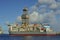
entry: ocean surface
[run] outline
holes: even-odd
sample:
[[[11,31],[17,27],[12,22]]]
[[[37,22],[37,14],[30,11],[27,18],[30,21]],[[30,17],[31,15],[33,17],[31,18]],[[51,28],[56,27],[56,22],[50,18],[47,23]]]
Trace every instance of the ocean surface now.
[[[0,40],[60,40],[60,36],[29,36],[31,37],[23,36],[12,36],[5,34],[4,35],[0,35]]]

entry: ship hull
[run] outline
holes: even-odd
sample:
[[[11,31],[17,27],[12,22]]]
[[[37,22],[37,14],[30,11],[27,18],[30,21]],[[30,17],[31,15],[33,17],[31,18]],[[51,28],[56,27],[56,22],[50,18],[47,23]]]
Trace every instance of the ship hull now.
[[[15,36],[54,36],[58,34],[55,32],[10,32],[10,34],[8,35]]]

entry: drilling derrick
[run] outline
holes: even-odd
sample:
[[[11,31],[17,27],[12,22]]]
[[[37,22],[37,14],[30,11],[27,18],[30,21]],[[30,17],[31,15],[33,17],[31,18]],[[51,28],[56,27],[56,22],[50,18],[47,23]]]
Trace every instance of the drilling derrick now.
[[[23,11],[23,13],[21,17],[22,19],[22,24],[24,28],[29,28],[27,27],[29,24],[29,17],[28,12],[28,8],[24,8]]]

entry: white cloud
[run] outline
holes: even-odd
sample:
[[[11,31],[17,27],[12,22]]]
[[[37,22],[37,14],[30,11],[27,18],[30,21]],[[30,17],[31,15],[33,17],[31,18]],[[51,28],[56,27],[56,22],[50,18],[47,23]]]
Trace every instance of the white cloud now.
[[[50,4],[55,2],[55,0],[39,0],[37,1],[41,4]]]
[[[41,13],[42,13],[46,12],[46,8],[44,7],[43,9],[43,7],[38,11]]]
[[[53,11],[52,11],[48,13],[41,14],[37,12],[34,11],[31,15],[30,13],[30,21],[33,22],[45,22],[43,21],[49,20],[51,22],[54,18]],[[46,20],[44,20],[45,18]]]
[[[30,14],[30,22],[37,22],[38,18],[38,12],[35,12],[34,10],[34,12]]]
[[[58,7],[57,3],[54,3],[50,5],[51,10],[52,9],[56,9]]]
[[[60,5],[60,2],[56,2],[55,0],[39,0],[37,1],[41,4],[48,4],[50,6],[47,6],[51,9],[55,9],[59,7],[58,6]]]
[[[22,21],[21,16],[18,16],[17,19],[18,21]]]

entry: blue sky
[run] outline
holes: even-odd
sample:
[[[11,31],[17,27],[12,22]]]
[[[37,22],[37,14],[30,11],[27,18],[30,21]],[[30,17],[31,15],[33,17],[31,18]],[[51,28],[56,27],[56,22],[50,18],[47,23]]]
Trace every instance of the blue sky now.
[[[27,6],[28,8],[35,4],[37,1],[38,0],[0,0],[0,24],[5,31],[6,34],[7,29],[8,31],[6,24],[5,25],[6,21],[10,21],[8,22],[13,23],[16,19],[16,18],[22,14],[22,11],[23,7]]]
[[[8,21],[11,23],[14,23],[12,22],[16,21],[17,17],[19,19],[18,15],[19,17],[22,13],[22,9],[25,7],[28,7],[32,12],[30,15],[30,20],[33,22],[43,22],[41,23],[46,22],[47,22],[46,20],[48,20],[48,22],[50,25],[53,26],[54,30],[59,29],[56,31],[59,31],[60,26],[59,28],[60,24],[60,0],[0,0],[0,24],[2,27],[5,33],[8,33],[8,28],[6,24],[7,20]],[[37,6],[35,5],[39,5],[39,7]],[[32,10],[37,9],[34,11]],[[38,10],[38,11],[37,12],[37,10]],[[48,17],[50,18],[47,18]],[[38,20],[37,21],[37,19],[38,19]],[[50,21],[50,22],[49,23],[49,21]]]

